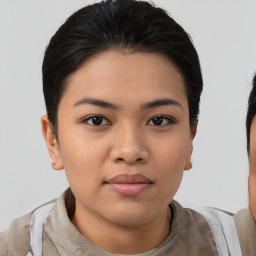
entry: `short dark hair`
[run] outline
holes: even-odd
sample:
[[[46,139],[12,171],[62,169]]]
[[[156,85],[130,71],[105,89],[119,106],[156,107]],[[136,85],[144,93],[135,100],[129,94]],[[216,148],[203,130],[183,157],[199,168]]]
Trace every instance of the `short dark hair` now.
[[[62,25],[51,39],[45,53],[42,69],[43,75],[43,88],[47,113],[55,134],[57,135],[57,117],[58,105],[67,83],[68,76],[75,71],[90,57],[98,53],[112,49],[119,50],[127,50],[130,52],[141,52],[160,53],[165,55],[171,59],[182,72],[185,83],[189,109],[189,116],[191,125],[198,119],[200,98],[203,85],[201,70],[198,56],[189,36],[180,25],[175,22],[164,10],[153,5],[145,1],[125,0],[107,0],[87,6],[79,10],[69,17],[66,22]]]
[[[246,121],[246,125],[247,141],[247,151],[249,154],[250,148],[250,133],[251,125],[254,115],[255,117],[256,111],[256,75],[255,73],[252,83],[252,88],[249,97],[248,101],[248,105]]]

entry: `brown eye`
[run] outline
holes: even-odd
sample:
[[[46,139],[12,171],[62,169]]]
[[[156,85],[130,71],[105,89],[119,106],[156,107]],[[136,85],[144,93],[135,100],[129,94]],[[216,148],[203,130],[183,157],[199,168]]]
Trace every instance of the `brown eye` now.
[[[105,118],[103,116],[95,115],[94,116],[90,116],[90,117],[84,120],[84,122],[88,123],[89,125],[96,126],[108,125],[109,123],[109,121]]]
[[[152,123],[155,125],[160,126],[163,122],[163,117],[155,117],[152,119]]]
[[[147,124],[151,126],[165,126],[176,123],[170,118],[165,116],[156,116],[152,118],[148,121],[148,123]]]

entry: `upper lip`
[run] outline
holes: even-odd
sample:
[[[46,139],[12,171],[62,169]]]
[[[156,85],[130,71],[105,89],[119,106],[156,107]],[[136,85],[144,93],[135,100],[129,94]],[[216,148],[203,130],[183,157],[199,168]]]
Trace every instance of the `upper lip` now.
[[[112,184],[130,184],[143,183],[147,183],[149,184],[153,182],[148,178],[145,176],[141,174],[132,174],[134,175],[126,174],[119,174],[121,175],[117,175],[108,180],[107,179],[107,183]]]

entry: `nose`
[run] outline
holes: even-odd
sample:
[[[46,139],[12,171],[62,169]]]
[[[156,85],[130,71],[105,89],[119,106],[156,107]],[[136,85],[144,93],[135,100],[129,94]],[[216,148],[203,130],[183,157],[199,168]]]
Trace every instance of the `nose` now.
[[[113,162],[118,163],[125,163],[129,165],[131,165],[141,163],[145,163],[148,161],[149,157],[149,152],[147,148],[147,144],[146,139],[144,134],[137,129],[132,127],[124,127],[121,129],[119,129],[115,136],[112,149],[111,152],[111,158]]]

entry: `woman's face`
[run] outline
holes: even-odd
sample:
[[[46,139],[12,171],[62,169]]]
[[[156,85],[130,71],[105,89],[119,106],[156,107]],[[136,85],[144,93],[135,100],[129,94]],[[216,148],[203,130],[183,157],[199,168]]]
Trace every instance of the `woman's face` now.
[[[190,130],[188,104],[182,74],[168,58],[162,55],[153,53],[136,53],[130,54],[117,51],[107,51],[91,58],[74,73],[69,78],[67,88],[60,101],[58,111],[58,142],[52,141],[50,152],[51,156],[56,163],[54,169],[64,168],[72,190],[76,198],[76,211],[83,212],[112,223],[127,225],[138,225],[153,220],[162,213],[166,211],[181,182],[184,169],[191,169],[190,156],[192,152],[192,142],[194,135]]]

